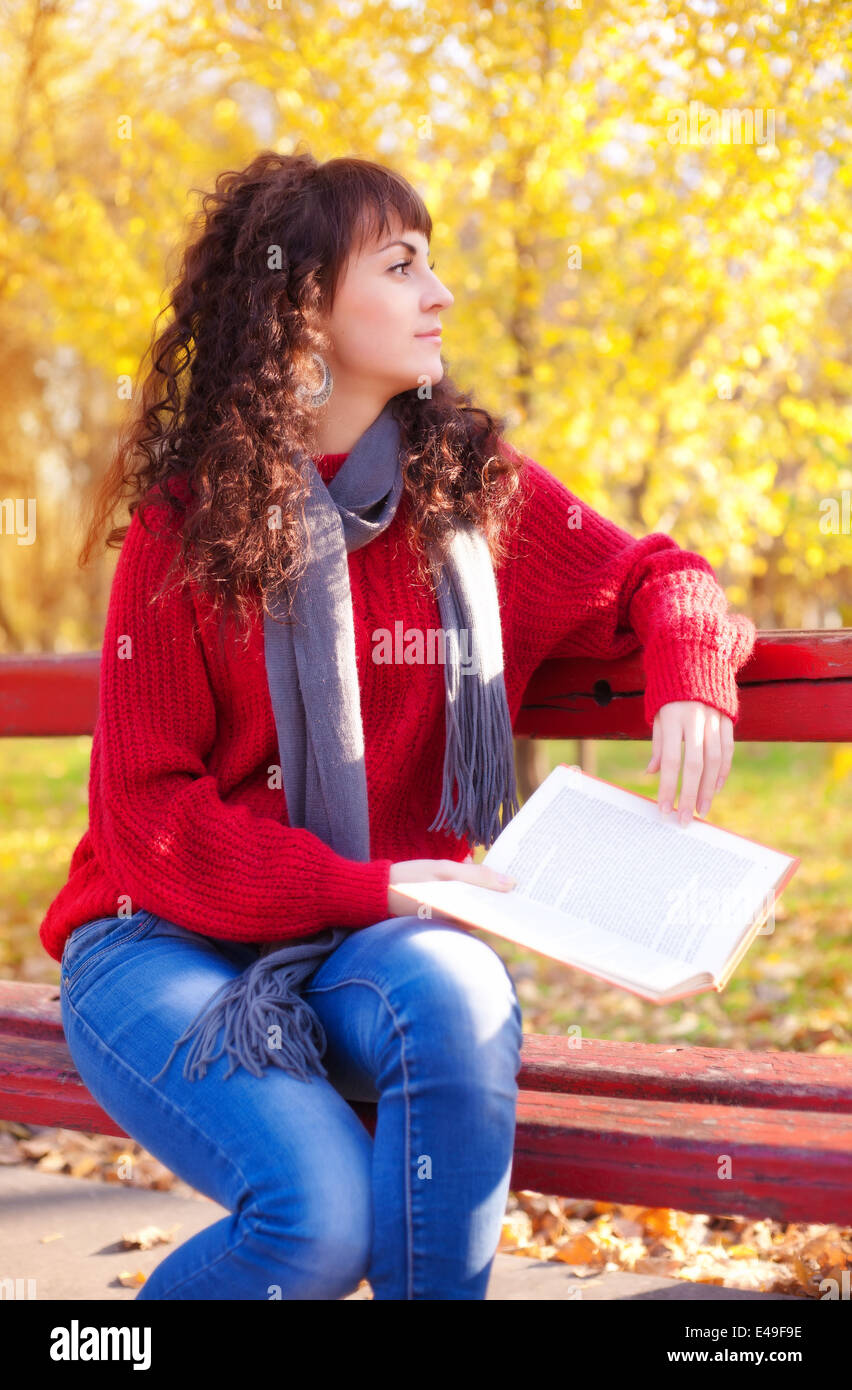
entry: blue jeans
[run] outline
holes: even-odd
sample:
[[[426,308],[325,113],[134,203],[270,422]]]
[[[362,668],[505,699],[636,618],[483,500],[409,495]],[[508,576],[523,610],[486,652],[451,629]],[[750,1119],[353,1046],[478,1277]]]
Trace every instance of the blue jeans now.
[[[89,1092],[121,1128],[181,1178],[231,1212],[177,1247],[160,1262],[136,1296],[140,1299],[341,1299],[367,1277],[376,1299],[484,1300],[500,1235],[512,1168],[522,1029],[521,1011],[511,977],[496,950],[445,918],[394,917],[351,933],[319,966],[301,991],[326,1030],[325,1077],[301,1081],[271,1064],[259,1078],[240,1067],[225,1081],[229,1058],[222,1054],[196,1081],[183,1078],[184,1047],[157,1083],[152,1082],[176,1040],[219,986],[257,958],[258,947],[201,935],[142,909],[133,916],[96,919],[72,931],[62,956],[61,1014],[70,1054]],[[346,1101],[378,1101],[374,1138]]]

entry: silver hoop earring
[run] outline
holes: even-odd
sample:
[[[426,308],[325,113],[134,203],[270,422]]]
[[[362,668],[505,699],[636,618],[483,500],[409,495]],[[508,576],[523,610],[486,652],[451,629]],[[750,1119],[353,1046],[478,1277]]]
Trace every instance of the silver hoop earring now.
[[[322,367],[324,374],[323,382],[318,392],[312,393],[310,398],[312,406],[318,407],[324,404],[328,399],[331,393],[333,385],[333,379],[331,371],[328,365],[322,357],[316,353],[312,353],[314,360]]]

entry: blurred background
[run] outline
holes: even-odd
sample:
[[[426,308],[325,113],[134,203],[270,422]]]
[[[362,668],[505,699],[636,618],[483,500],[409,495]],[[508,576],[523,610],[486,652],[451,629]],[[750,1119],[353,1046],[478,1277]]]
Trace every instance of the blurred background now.
[[[76,567],[87,500],[111,456],[141,355],[163,307],[190,218],[220,170],[243,167],[261,147],[373,158],[397,167],[423,194],[435,222],[431,253],[456,302],[445,320],[444,359],[456,382],[511,420],[510,439],[601,512],[636,535],[660,530],[709,559],[732,604],[762,627],[852,627],[852,161],[850,155],[852,8],[845,0],[602,3],[312,0],[301,3],[30,0],[0,6],[0,102],[4,148],[0,221],[0,653],[99,650],[116,551]],[[712,818],[803,859],[777,910],[775,934],[759,938],[726,990],[661,1008],[500,944],[516,975],[529,1030],[560,1032],[579,1021],[586,1036],[849,1053],[852,991],[852,745],[740,745]],[[42,951],[36,931],[86,824],[90,739],[0,740],[0,976],[56,981],[59,967]],[[658,778],[642,775],[651,745],[597,744],[597,775],[653,796]],[[559,761],[577,761],[577,745],[517,743],[519,763],[533,784]],[[545,1217],[515,1200],[522,1249],[534,1247]]]

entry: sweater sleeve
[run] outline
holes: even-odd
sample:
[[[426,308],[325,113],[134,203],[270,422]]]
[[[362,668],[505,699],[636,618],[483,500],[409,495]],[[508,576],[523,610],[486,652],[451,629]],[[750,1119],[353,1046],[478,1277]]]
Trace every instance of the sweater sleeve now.
[[[311,832],[223,801],[204,762],[215,742],[216,711],[202,647],[195,634],[197,613],[190,591],[174,587],[176,570],[171,572],[166,593],[154,601],[180,543],[174,530],[151,519],[164,508],[149,506],[142,525],[139,509],[134,513],[117,562],[111,591],[101,659],[98,718],[94,735],[90,824],[95,852],[121,892],[135,903],[193,931],[243,941],[267,941],[317,932],[328,926],[359,928],[387,918],[390,859],[361,862],[341,857]]]
[[[642,648],[646,679],[643,714],[650,728],[661,705],[674,701],[699,700],[738,720],[739,710],[736,674],[753,650],[757,628],[747,616],[729,613],[727,600],[707,559],[682,548],[669,536],[657,532],[638,539],[595,511],[534,460],[523,458],[526,505],[522,522],[523,556],[519,588],[520,620],[533,635],[541,659],[587,655],[611,661]]]

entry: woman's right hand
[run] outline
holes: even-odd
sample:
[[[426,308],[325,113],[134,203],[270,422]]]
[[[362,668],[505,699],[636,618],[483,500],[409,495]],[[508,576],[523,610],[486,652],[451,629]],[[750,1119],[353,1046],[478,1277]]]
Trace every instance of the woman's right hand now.
[[[413,899],[405,897],[392,889],[394,884],[421,882],[437,880],[456,880],[499,891],[510,891],[515,885],[515,880],[505,880],[493,869],[482,864],[474,864],[469,858],[463,862],[441,859],[424,859],[398,862],[391,867],[389,878],[388,905],[390,916],[404,916],[417,914],[417,905]]]

